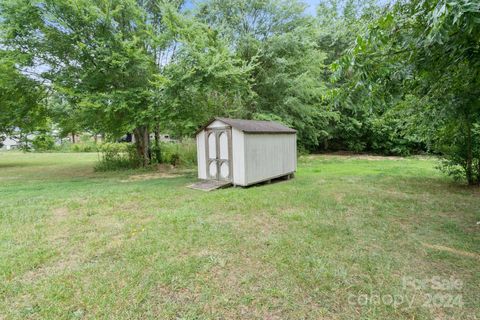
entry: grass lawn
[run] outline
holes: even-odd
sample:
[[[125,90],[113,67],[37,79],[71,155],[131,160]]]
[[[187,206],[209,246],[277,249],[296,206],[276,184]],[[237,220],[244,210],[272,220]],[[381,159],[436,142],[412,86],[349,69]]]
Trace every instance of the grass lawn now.
[[[166,173],[139,171],[96,173],[92,170],[97,154],[29,154],[0,152],[0,319],[365,319],[476,319],[480,317],[480,222],[480,191],[455,184],[436,170],[434,159],[324,156],[301,157],[296,178],[288,181],[244,189],[233,188],[207,193],[185,188],[196,179],[193,171]]]

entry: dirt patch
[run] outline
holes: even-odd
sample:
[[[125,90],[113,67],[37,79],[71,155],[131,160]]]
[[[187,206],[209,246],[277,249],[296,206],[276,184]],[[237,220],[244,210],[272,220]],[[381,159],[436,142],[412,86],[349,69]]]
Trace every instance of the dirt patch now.
[[[20,277],[19,281],[23,283],[34,283],[53,275],[57,275],[63,273],[71,271],[78,267],[81,263],[81,258],[79,254],[70,253],[72,254],[67,254],[61,259],[54,262],[52,264],[44,265],[26,272]]]
[[[182,176],[180,175],[175,173],[163,172],[159,172],[155,173],[150,173],[146,174],[132,175],[127,178],[128,179],[120,180],[120,182],[145,181],[146,180],[159,179],[163,179],[176,178]]]
[[[393,198],[400,200],[406,200],[412,197],[408,194],[407,193],[392,189],[387,189],[382,191],[390,197]]]
[[[49,231],[46,238],[49,242],[54,243],[60,246],[65,246],[68,242],[69,232],[68,228],[64,226],[64,222],[69,218],[70,212],[68,208],[64,207],[53,209],[51,219],[49,222]]]
[[[341,203],[343,201],[345,194],[341,193],[334,193],[333,196],[335,200],[337,203]]]
[[[242,233],[250,235],[257,239],[258,238],[264,239],[277,232],[281,232],[285,227],[279,219],[267,213],[260,212],[253,215],[231,214],[227,215],[223,214],[217,214],[210,216],[211,222],[228,225],[234,229]]]
[[[149,314],[155,314],[163,318],[173,318],[172,314],[179,314],[184,306],[198,303],[201,296],[201,290],[195,286],[192,286],[188,288],[177,286],[177,287],[159,283],[156,287],[151,288],[146,300],[150,302],[150,306],[148,308]]]
[[[444,251],[458,255],[466,257],[474,258],[475,259],[480,260],[480,255],[476,253],[464,251],[449,247],[440,245],[435,245],[426,243],[422,243],[423,246],[427,248],[442,251]]]
[[[55,221],[60,222],[64,220],[68,217],[69,213],[69,212],[68,208],[64,207],[60,207],[53,210],[53,217]]]

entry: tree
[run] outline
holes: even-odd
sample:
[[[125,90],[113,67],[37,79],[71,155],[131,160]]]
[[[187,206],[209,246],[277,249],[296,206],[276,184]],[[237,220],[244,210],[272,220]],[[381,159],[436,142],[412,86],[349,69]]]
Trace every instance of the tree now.
[[[34,131],[38,128],[46,125],[45,93],[45,89],[42,84],[20,72],[16,67],[14,61],[9,52],[2,50],[0,54],[0,135],[11,135],[19,131],[25,134]]]
[[[370,0],[366,1],[354,0],[321,0],[317,9],[318,48],[326,53],[324,76],[329,89],[325,97],[326,102],[337,115],[325,128],[327,132],[321,148],[360,151],[371,151],[386,154],[407,154],[413,151],[417,151],[420,143],[413,136],[405,135],[401,129],[406,125],[401,121],[396,121],[395,111],[401,109],[395,107],[397,102],[392,95],[385,95],[380,98],[372,99],[372,93],[384,91],[383,87],[372,81],[364,83],[365,79],[359,78],[356,73],[351,70],[344,72],[335,72],[338,68],[340,60],[349,55],[355,46],[357,40],[366,32],[368,25],[377,19],[388,10],[385,1]],[[390,85],[396,85],[395,80],[390,78]]]
[[[162,126],[169,129],[179,136],[189,135],[201,125],[214,116],[223,115],[232,115],[242,109],[251,96],[251,84],[249,80],[252,69],[252,64],[237,58],[229,49],[227,45],[211,27],[195,19],[191,19],[171,11],[165,18],[178,46],[175,57],[164,68],[164,82],[161,89],[158,93],[158,100]]]
[[[56,114],[61,116],[61,124],[68,130],[75,130],[78,124],[84,129],[95,128],[116,137],[133,131],[138,155],[144,165],[148,164],[151,156],[149,134],[152,129],[159,133],[159,124],[168,125],[181,119],[195,119],[188,127],[191,131],[201,117],[196,117],[195,104],[205,105],[204,99],[219,100],[217,96],[229,97],[223,103],[230,103],[233,97],[237,97],[236,84],[241,82],[243,87],[248,83],[243,73],[247,70],[243,63],[237,63],[212,31],[206,26],[179,13],[182,1],[88,1],[48,0],[40,4],[30,0],[1,1],[2,23],[5,37],[4,45],[17,53],[28,57],[27,63],[34,68],[44,67],[40,77],[49,81],[53,92],[60,98]],[[192,101],[183,106],[187,98],[198,99],[200,103]],[[179,93],[193,93],[189,94],[179,97]]]
[[[122,134],[133,127],[137,138],[137,150],[145,165],[148,161],[145,141],[148,136],[146,119],[150,110],[153,87],[151,83],[155,73],[154,62],[147,50],[147,46],[151,39],[148,35],[151,30],[145,22],[145,15],[136,1],[46,1],[41,3],[20,0],[1,2],[2,26],[5,31],[5,45],[18,53],[31,56],[29,63],[35,67],[46,66],[47,71],[41,73],[42,78],[50,81],[53,90],[61,92],[70,99],[78,101],[78,105],[87,115],[91,122],[114,134]]]
[[[447,162],[447,167],[458,173],[458,168],[469,184],[480,184],[480,161],[478,128],[480,121],[480,55],[478,54],[480,37],[480,3],[471,0],[453,1],[414,0],[406,2],[400,1],[371,25],[364,37],[358,38],[351,55],[345,56],[339,70],[356,74],[353,78],[360,82],[363,87],[372,86],[378,89],[375,93],[370,90],[372,99],[384,99],[387,95],[404,101],[407,92],[415,96],[418,102],[410,105],[416,109],[416,114],[422,130],[429,130],[435,133],[429,140],[433,149],[443,154]]]
[[[324,135],[324,125],[333,115],[323,102],[322,96],[325,92],[325,85],[322,77],[324,54],[316,47],[313,19],[304,14],[305,4],[298,1],[269,0],[227,1],[210,0],[201,4],[196,15],[214,30],[218,30],[220,36],[238,59],[252,66],[250,81],[252,92],[244,101],[244,108],[239,108],[231,114],[238,117],[281,121],[298,129],[300,146],[313,150],[317,147],[319,139]]]

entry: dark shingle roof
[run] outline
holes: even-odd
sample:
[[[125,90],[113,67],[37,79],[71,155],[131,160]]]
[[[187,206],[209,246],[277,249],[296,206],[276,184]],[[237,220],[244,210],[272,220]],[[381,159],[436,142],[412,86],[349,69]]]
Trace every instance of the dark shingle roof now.
[[[293,134],[297,131],[281,124],[277,122],[271,121],[250,120],[234,119],[217,117],[215,120],[218,120],[230,125],[230,126],[246,133],[288,133]]]

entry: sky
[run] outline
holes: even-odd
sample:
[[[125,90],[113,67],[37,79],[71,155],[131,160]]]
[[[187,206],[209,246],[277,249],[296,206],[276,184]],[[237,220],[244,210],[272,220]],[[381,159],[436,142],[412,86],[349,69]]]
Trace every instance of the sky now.
[[[316,8],[319,2],[319,0],[304,0],[304,2],[309,6],[306,9],[306,13],[313,15],[317,14],[316,13]]]

